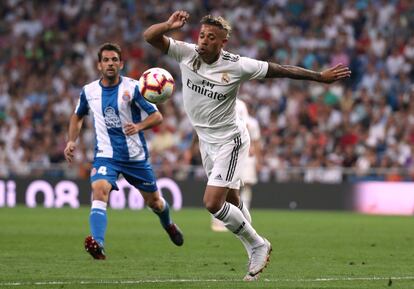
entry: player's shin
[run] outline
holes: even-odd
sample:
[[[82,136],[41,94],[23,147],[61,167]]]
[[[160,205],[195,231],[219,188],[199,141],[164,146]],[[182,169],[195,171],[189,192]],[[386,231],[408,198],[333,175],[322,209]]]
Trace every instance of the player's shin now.
[[[173,223],[172,222],[170,215],[169,209],[169,205],[167,201],[162,197],[160,197],[160,198],[163,203],[162,208],[158,210],[152,208],[153,212],[159,217],[161,225],[164,227],[162,228],[166,228]]]
[[[91,233],[93,238],[102,246],[104,245],[105,231],[106,233],[107,223],[107,215],[106,211],[107,207],[107,203],[102,201],[97,200],[93,200],[92,203],[89,219]]]
[[[238,207],[242,213],[243,215],[250,224],[252,223],[252,219],[249,211],[248,208],[242,200],[240,200],[240,202],[238,206]]]
[[[242,242],[247,244],[249,248],[254,248],[263,244],[263,238],[258,235],[255,230],[244,216],[240,209],[233,205],[227,202],[226,201],[220,210],[214,214],[215,217],[223,221],[227,229],[234,233]]]

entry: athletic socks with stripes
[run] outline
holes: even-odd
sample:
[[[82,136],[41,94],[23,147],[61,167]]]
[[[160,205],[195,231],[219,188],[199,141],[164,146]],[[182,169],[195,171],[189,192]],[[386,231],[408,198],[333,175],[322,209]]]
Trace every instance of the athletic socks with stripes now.
[[[242,242],[249,246],[249,249],[254,248],[260,245],[264,242],[262,237],[259,236],[249,222],[244,216],[241,210],[235,206],[230,203],[225,202],[220,210],[214,214],[215,217],[223,222],[227,229],[234,233]]]
[[[250,224],[252,223],[252,221],[250,213],[247,206],[245,206],[244,202],[240,201],[238,208],[239,208],[243,215]]]

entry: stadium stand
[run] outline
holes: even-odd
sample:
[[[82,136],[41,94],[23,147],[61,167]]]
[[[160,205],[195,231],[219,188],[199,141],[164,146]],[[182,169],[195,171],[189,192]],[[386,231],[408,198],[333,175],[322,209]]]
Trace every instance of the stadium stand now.
[[[88,1],[78,0],[56,1],[30,1],[8,0],[0,4],[0,144],[0,177],[43,175],[87,178],[89,166],[81,161],[85,159],[92,160],[94,151],[89,149],[94,138],[89,122],[84,130],[78,146],[76,166],[68,166],[63,158],[68,123],[83,83],[96,78],[94,51],[102,42],[111,41],[119,43],[123,49],[125,64],[124,74],[136,78],[145,70],[155,65],[166,68],[176,78],[177,88],[172,100],[160,108],[164,116],[164,125],[147,133],[152,147],[152,161],[159,176],[170,176],[180,179],[205,177],[198,158],[189,153],[192,136],[192,128],[182,108],[179,68],[142,40],[142,28],[168,18],[172,11],[182,8],[190,12],[191,20],[184,30],[175,32],[175,38],[196,41],[198,25],[195,20],[208,13],[222,15],[232,23],[234,30],[227,47],[229,51],[246,56],[286,64],[298,65],[316,70],[342,62],[351,67],[352,75],[350,79],[331,86],[307,82],[284,80],[247,82],[242,87],[240,93],[260,122],[263,140],[264,154],[260,174],[260,181],[296,181],[332,183],[365,179],[386,180],[414,180],[414,34],[414,1],[407,0],[299,1],[278,0],[244,1],[225,0],[173,1],[149,0],[144,5],[139,1]]]

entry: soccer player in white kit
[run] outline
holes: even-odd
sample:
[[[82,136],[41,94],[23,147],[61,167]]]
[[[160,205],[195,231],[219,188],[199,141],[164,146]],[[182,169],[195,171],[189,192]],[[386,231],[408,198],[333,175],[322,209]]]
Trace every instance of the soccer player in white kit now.
[[[267,266],[272,248],[269,241],[257,233],[250,223],[251,219],[248,211],[240,201],[239,194],[241,175],[243,164],[249,152],[250,141],[245,124],[237,119],[235,107],[236,96],[241,82],[254,79],[285,77],[297,79],[303,79],[329,83],[350,76],[349,68],[340,65],[318,72],[305,69],[296,66],[282,65],[239,56],[228,52],[223,49],[229,38],[231,28],[227,21],[220,17],[206,16],[201,19],[201,29],[199,33],[197,45],[175,40],[164,34],[184,26],[189,18],[188,11],[175,11],[166,22],[154,24],[145,30],[144,39],[152,45],[176,60],[180,64],[183,88],[183,102],[185,110],[198,135],[203,165],[208,176],[208,181],[204,194],[203,202],[208,211],[223,222],[228,230],[232,232],[240,239],[247,249],[249,254],[248,270],[244,280],[256,280],[259,273]]]

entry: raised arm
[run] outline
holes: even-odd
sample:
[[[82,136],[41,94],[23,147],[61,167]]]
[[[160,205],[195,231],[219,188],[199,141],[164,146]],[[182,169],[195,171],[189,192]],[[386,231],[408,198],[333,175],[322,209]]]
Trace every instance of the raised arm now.
[[[162,51],[164,53],[168,52],[169,41],[165,34],[172,30],[180,28],[184,26],[189,16],[188,12],[179,10],[181,11],[175,11],[166,22],[158,23],[151,26],[145,30],[143,34],[144,38],[148,43]]]
[[[282,65],[274,63],[269,62],[269,67],[265,78],[280,78],[284,77],[288,78],[304,80],[311,80],[319,82],[330,83],[350,76],[351,72],[348,67],[341,64],[337,64],[336,66],[329,68],[320,72],[315,71],[306,69],[298,66],[286,65]]]

